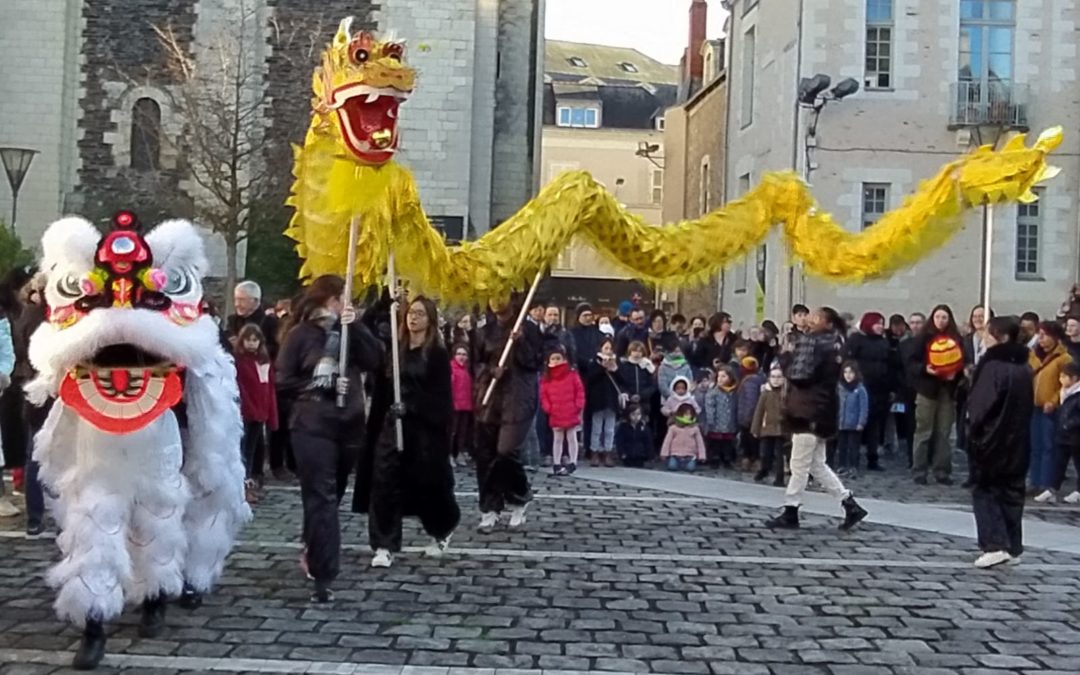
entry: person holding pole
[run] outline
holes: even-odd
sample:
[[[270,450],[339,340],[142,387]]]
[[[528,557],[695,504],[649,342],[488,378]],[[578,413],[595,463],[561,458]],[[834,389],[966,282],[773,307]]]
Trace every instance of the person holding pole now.
[[[531,488],[522,464],[520,455],[538,406],[538,374],[541,368],[542,337],[537,325],[524,319],[522,308],[529,304],[517,301],[489,303],[492,315],[478,336],[474,361],[479,369],[477,380],[477,426],[474,453],[479,489],[479,504],[481,513],[480,532],[491,532],[498,523],[502,512],[509,506],[511,528],[519,528],[525,523],[527,507],[532,498]]]
[[[316,586],[312,601],[327,602],[332,599],[331,584],[339,572],[341,535],[338,511],[345,480],[355,463],[356,443],[364,426],[364,396],[360,381],[362,373],[380,368],[384,362],[384,347],[364,325],[355,322],[356,312],[347,301],[345,281],[340,277],[327,274],[314,280],[293,315],[294,323],[289,329],[276,363],[277,386],[294,397],[290,428],[300,482],[303,508],[303,552],[300,564]],[[352,328],[346,344],[345,369],[340,366],[342,333],[345,326]]]

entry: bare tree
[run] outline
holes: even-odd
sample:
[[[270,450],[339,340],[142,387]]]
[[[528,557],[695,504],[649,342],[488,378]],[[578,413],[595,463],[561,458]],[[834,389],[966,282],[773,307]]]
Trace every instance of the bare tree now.
[[[237,256],[240,245],[253,233],[252,208],[267,195],[271,185],[271,167],[264,161],[263,144],[268,143],[264,110],[267,103],[263,73],[267,43],[264,36],[265,17],[253,6],[241,1],[235,10],[224,14],[214,24],[211,34],[199,34],[192,50],[174,32],[170,25],[153,26],[166,60],[174,111],[183,122],[184,131],[181,137],[167,140],[174,143],[188,179],[194,184],[191,193],[196,221],[222,237],[226,254],[226,314],[232,313],[231,290],[238,278]]]

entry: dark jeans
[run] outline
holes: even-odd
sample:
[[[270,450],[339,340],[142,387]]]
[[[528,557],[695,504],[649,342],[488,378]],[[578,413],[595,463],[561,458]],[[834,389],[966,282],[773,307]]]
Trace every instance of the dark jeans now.
[[[909,469],[912,462],[912,452],[914,444],[915,425],[914,418],[914,402],[905,402],[905,412],[901,413],[893,413],[894,424],[898,443],[904,446],[906,465]]]
[[[41,524],[45,516],[44,492],[39,477],[40,465],[32,459],[34,435],[42,428],[52,405],[51,399],[46,405],[39,407],[26,402],[24,406],[23,419],[27,429],[26,438],[27,443],[25,473],[26,517],[28,526]]]
[[[761,464],[760,473],[766,476],[775,469],[775,479],[778,483],[783,481],[785,473],[784,469],[785,455],[785,445],[786,439],[779,437],[767,437],[759,439],[759,446],[761,458]]]
[[[242,443],[242,459],[245,467],[246,477],[250,479],[263,474],[262,462],[268,442],[267,425],[262,422],[244,421],[244,433]]]
[[[500,513],[508,506],[513,507],[526,505],[532,498],[531,488],[521,461],[521,454],[526,434],[533,423],[531,419],[523,422],[498,425],[481,423],[477,425],[477,434],[474,453],[479,491],[479,505],[482,513]]]
[[[538,408],[536,420],[536,431],[539,443],[540,452],[541,456],[547,455],[551,455],[554,442],[554,437],[549,422],[547,414],[542,409]]]
[[[1024,478],[1006,483],[976,485],[972,490],[973,508],[976,523],[979,547],[983,552],[1005,551],[1014,557],[1023,554],[1022,523],[1026,487]]]
[[[879,455],[878,451],[884,437],[890,406],[887,393],[876,392],[869,395],[869,411],[867,424],[861,439],[866,448],[867,467],[875,467],[879,465]],[[858,467],[858,460],[851,466]]]
[[[836,468],[841,469],[857,469],[860,464],[860,448],[862,440],[865,434],[856,430],[841,430],[838,435],[837,442],[837,449]]]
[[[332,581],[339,574],[341,537],[339,517],[339,505],[347,484],[347,479],[355,459],[354,448],[349,445],[342,429],[328,429],[321,433],[305,430],[292,430],[292,443],[296,456],[303,509],[303,527],[302,538],[307,550],[307,562],[310,573],[319,581]]]
[[[760,453],[759,443],[758,439],[754,437],[748,428],[741,428],[739,436],[739,452],[742,457],[752,461],[758,460]]]

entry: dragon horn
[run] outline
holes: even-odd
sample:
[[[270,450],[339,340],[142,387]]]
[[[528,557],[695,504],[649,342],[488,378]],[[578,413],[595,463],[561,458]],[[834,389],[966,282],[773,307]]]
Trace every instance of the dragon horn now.
[[[351,26],[354,20],[353,16],[347,16],[341,20],[338,29],[334,39],[334,47],[343,47],[347,45],[351,38]]]

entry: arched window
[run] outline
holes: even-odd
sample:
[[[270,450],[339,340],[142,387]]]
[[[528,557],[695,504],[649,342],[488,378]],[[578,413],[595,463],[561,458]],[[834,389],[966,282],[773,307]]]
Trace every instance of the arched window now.
[[[157,102],[150,98],[141,98],[135,101],[132,113],[130,166],[135,169],[146,170],[157,170],[160,166],[161,124],[161,111]]]

